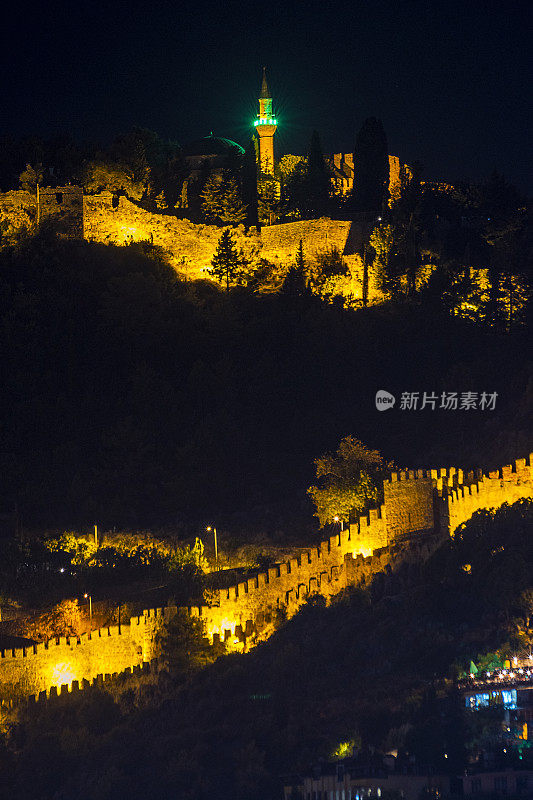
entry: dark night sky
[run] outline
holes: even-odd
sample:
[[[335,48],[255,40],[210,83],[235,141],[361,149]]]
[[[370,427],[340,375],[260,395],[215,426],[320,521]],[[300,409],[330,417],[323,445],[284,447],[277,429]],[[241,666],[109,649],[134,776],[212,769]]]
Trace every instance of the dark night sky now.
[[[279,122],[277,153],[304,152],[313,127],[320,132],[325,152],[353,150],[355,134],[365,116],[376,115],[383,120],[389,141],[389,151],[407,161],[421,160],[430,178],[454,181],[461,177],[480,178],[497,168],[523,189],[531,193],[533,168],[530,143],[531,71],[527,3],[468,0],[444,2],[388,0],[341,2],[208,2],[193,0],[188,3],[55,2],[51,0],[31,10],[24,2],[3,12],[2,83],[0,133],[36,133],[43,136],[62,129],[82,138],[104,141],[136,124],[183,142],[214,132],[245,144],[256,112],[261,66],[266,63]]]

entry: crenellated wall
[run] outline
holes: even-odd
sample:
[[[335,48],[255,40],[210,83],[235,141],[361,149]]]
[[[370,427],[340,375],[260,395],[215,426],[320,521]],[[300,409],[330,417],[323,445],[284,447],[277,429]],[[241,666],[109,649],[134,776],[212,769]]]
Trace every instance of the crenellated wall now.
[[[465,522],[477,511],[481,509],[497,508],[506,503],[513,503],[523,498],[533,497],[533,454],[530,454],[528,463],[525,458],[517,460],[514,465],[508,465],[486,475],[470,472],[465,476],[461,470],[449,470],[440,477],[437,485],[439,520],[442,531],[452,534],[458,526]]]
[[[533,453],[528,460],[522,459],[486,476],[480,471],[465,474],[461,469],[446,468],[395,473],[384,484],[384,504],[300,555],[219,592],[218,598],[209,605],[189,608],[187,613],[201,617],[210,641],[218,638],[231,642],[241,642],[272,623],[278,610],[292,616],[311,594],[319,593],[328,599],[350,585],[366,585],[378,572],[388,572],[407,560],[417,561],[425,559],[439,543],[479,509],[494,508],[533,495]],[[143,616],[131,618],[129,624],[99,630],[77,638],[53,640],[27,648],[0,651],[0,701],[14,701],[62,687],[87,685],[98,675],[106,676],[140,668],[158,657],[157,634],[176,612],[176,607],[144,611]]]
[[[434,528],[434,481],[430,472],[423,470],[404,472],[392,473],[390,480],[384,482],[384,502],[386,510],[386,526],[387,542],[392,541],[407,535]]]
[[[99,674],[119,673],[152,661],[158,656],[156,634],[165,623],[176,611],[175,607],[145,611],[142,617],[132,617],[129,624],[100,629],[78,637],[62,637],[24,648],[0,651],[0,700],[17,700],[30,695],[38,696],[41,692],[78,682],[91,681]]]
[[[189,280],[206,279],[222,229],[216,225],[196,224],[169,214],[153,213],[141,208],[123,196],[117,199],[109,191],[83,196],[79,187],[64,187],[60,189],[40,189],[40,215],[58,218],[75,201],[78,205],[76,236],[107,244],[123,245],[135,241],[149,241],[165,250],[170,263],[177,271]],[[338,293],[351,296],[358,301],[362,300],[363,284],[363,266],[359,252],[362,246],[361,226],[348,221],[321,218],[263,227],[259,235],[254,227],[247,233],[242,225],[232,230],[237,244],[253,262],[258,256],[273,263],[280,282],[290,266],[294,264],[299,243],[302,239],[306,264],[312,265],[319,254],[327,252],[335,247],[342,254],[349,268],[349,274],[338,286]],[[37,213],[36,197],[25,191],[12,191],[0,195],[0,223],[10,235],[14,236],[23,229],[34,230]],[[376,270],[370,265],[368,279],[368,297],[370,302],[379,302],[384,298],[378,287]],[[61,203],[56,202],[61,195]]]

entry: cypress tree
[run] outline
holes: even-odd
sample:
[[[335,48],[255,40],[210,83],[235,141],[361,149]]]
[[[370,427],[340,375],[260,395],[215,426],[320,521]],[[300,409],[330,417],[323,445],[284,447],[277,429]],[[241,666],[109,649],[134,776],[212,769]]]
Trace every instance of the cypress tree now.
[[[365,120],[356,138],[354,157],[354,182],[351,200],[347,205],[353,212],[369,212],[377,215],[382,212],[388,198],[389,168],[387,139],[382,123],[379,119],[372,117]]]
[[[305,262],[302,239],[300,239],[295,261],[295,265],[290,267],[284,279],[281,290],[283,294],[294,298],[310,294],[308,285],[306,281],[305,270]]]
[[[242,193],[243,201],[246,206],[246,216],[245,223],[247,227],[258,226],[258,172],[257,141],[255,137],[251,137],[247,147],[243,158],[242,173]]]
[[[329,205],[331,186],[331,181],[328,169],[324,159],[318,131],[314,130],[311,137],[307,162],[306,187],[308,210],[312,215],[321,216],[327,213]]]

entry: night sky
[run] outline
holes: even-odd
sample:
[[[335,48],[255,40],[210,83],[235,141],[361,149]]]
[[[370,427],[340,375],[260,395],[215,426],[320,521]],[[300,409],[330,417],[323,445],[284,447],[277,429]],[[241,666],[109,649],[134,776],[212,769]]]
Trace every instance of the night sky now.
[[[76,137],[104,142],[138,124],[183,143],[213,132],[246,144],[256,112],[262,65],[266,64],[278,120],[277,153],[304,153],[313,127],[319,131],[325,152],[352,151],[356,132],[365,117],[373,115],[383,119],[391,152],[407,162],[422,161],[427,178],[453,181],[462,177],[478,179],[488,175],[495,167],[526,192],[532,191],[531,118],[531,54],[526,3],[471,1],[430,2],[377,0],[373,2],[239,2],[131,3],[49,2],[30,8],[26,3],[10,4],[2,19],[3,88],[0,133],[48,135],[66,131]]]

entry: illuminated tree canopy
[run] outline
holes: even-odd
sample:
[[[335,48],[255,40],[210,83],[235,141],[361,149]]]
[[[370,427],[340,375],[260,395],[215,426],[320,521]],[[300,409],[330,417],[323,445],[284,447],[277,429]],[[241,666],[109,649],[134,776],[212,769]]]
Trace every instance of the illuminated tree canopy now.
[[[326,453],[315,460],[316,475],[321,485],[309,487],[308,492],[316,507],[315,516],[319,519],[321,527],[338,519],[348,523],[351,513],[360,513],[369,505],[376,505],[380,500],[381,483],[388,467],[385,463],[379,451],[370,449],[357,439],[348,435],[340,443],[335,454]]]

